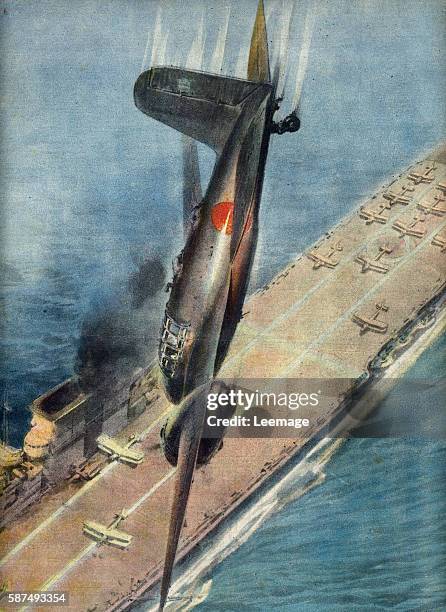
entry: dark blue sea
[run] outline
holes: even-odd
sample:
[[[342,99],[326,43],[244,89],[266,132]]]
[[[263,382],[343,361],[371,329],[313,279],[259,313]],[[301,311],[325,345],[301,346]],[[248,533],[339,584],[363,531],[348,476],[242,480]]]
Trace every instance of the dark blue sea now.
[[[443,440],[429,440],[418,437],[395,438],[363,438],[346,440],[332,460],[324,467],[325,481],[289,504],[267,520],[237,551],[225,559],[210,575],[212,584],[207,600],[196,609],[210,611],[301,610],[305,612],[398,610],[403,611],[438,611],[446,609],[446,445]],[[443,380],[440,371],[446,367],[446,338],[442,337],[427,350],[407,375],[415,380],[426,378],[441,389]],[[383,414],[391,415],[403,399],[397,388],[387,398],[381,408]],[[428,399],[444,406],[444,385],[442,398],[440,392]]]
[[[0,167],[1,218],[0,299],[0,385],[14,409],[10,425],[10,441],[19,446],[29,423],[28,402],[75,372],[85,337],[114,335],[106,351],[119,371],[128,363],[143,366],[153,355],[165,295],[158,286],[171,275],[170,262],[181,247],[181,138],[173,131],[144,117],[133,105],[132,89],[145,55],[149,62],[158,3],[147,0],[76,0],[72,2],[6,0],[1,4]],[[298,2],[293,24],[284,114],[290,110],[307,8],[314,12],[314,25],[300,107],[302,127],[298,134],[272,139],[262,204],[261,239],[251,286],[256,289],[368,196],[410,164],[423,157],[446,137],[445,3],[440,0],[315,0]],[[212,574],[213,586],[202,610],[446,610],[445,576],[446,560],[445,490],[446,444],[442,440],[395,438],[349,440],[325,469],[326,481],[270,518],[238,551],[224,561]],[[204,70],[208,64],[228,5],[232,6],[223,72],[243,77],[256,1],[231,2],[166,0],[161,2],[164,33],[168,33],[166,61],[181,64],[188,53],[203,13],[205,25]],[[426,352],[408,375],[436,382],[428,396],[436,410],[444,404],[444,367],[445,341],[443,337]],[[281,1],[266,2],[272,50],[277,46]],[[213,156],[200,147],[203,184],[209,175]]]

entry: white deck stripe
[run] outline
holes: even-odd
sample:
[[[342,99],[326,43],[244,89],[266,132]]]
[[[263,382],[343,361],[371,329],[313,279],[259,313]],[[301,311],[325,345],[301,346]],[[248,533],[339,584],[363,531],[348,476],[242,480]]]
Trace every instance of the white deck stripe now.
[[[340,262],[339,266],[334,269],[332,274],[327,275],[315,285],[299,300],[292,305],[281,315],[277,317],[250,341],[244,345],[240,351],[234,355],[229,357],[224,363],[221,372],[221,377],[224,377],[227,366],[249,351],[253,346],[263,338],[268,336],[270,332],[287,319],[309,300],[310,297],[322,287],[335,280],[343,269],[352,263],[358,254],[362,252],[368,243],[364,243],[359,247],[350,253],[344,261]],[[409,211],[413,209],[430,190],[436,187],[430,183],[418,194],[409,207]],[[388,233],[390,227],[386,225],[387,226],[372,235],[373,241]],[[392,216],[390,214],[388,222],[397,217],[402,210],[395,208],[396,214]],[[352,214],[347,218],[346,222],[352,218]],[[407,210],[407,206],[402,211]],[[403,176],[402,178],[397,180],[403,180]],[[340,225],[344,222],[341,221]]]
[[[47,527],[55,521],[58,517],[81,497],[91,488],[100,481],[102,477],[111,471],[120,461],[115,460],[110,463],[95,477],[90,481],[83,485],[81,489],[65,502],[55,511],[26,536],[0,560],[0,567],[6,563],[22,549],[28,544]],[[166,415],[168,411],[166,410],[148,427],[139,434],[142,438],[146,437]]]
[[[83,549],[74,557],[57,573],[50,578],[41,586],[36,591],[47,591],[68,574],[71,569],[75,567],[77,563],[89,555],[96,546],[100,543],[92,542]],[[148,491],[137,500],[127,511],[127,516],[133,513],[166,482],[173,476],[177,468],[173,468]],[[20,608],[22,612],[31,608],[27,607]]]

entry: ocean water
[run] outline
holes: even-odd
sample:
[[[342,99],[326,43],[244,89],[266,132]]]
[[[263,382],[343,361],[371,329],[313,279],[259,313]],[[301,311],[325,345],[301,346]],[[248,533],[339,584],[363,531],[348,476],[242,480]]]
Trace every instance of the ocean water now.
[[[429,440],[415,436],[404,438],[354,438],[346,440],[332,460],[324,468],[325,480],[303,496],[288,504],[264,523],[238,550],[223,561],[203,581],[213,579],[207,600],[195,609],[206,611],[296,610],[309,612],[397,610],[402,611],[438,611],[446,609],[446,445],[444,440]],[[438,404],[431,409],[437,412],[440,405],[444,408],[443,372],[446,365],[446,339],[444,335],[426,351],[405,377],[414,380],[427,379],[440,390],[426,400]],[[404,397],[397,386],[382,403],[381,414],[391,417]]]
[[[182,243],[181,217],[180,138],[174,131],[146,118],[133,107],[132,91],[148,42],[149,56],[158,3],[153,1],[79,0],[73,2],[4,0],[0,14],[1,48],[0,126],[1,258],[0,385],[12,404],[10,441],[19,446],[29,423],[28,403],[36,396],[73,373],[83,323],[99,312],[112,313],[125,302],[129,278],[136,273],[146,257],[160,256],[167,269]],[[357,0],[301,0],[292,29],[287,96],[282,107],[285,115],[290,109],[306,10],[315,12],[314,28],[300,110],[302,127],[298,134],[272,139],[262,203],[261,238],[251,285],[256,289],[375,190],[445,139],[446,113],[444,94],[445,4],[440,0]],[[437,610],[446,607],[441,589],[446,547],[443,536],[445,444],[440,440],[350,440],[327,469],[327,482],[268,521],[256,535],[214,572],[213,588],[202,609]],[[232,2],[163,0],[168,63],[186,57],[203,12],[206,26],[205,69],[224,18],[224,4],[232,7],[223,71],[242,77],[257,3],[253,0]],[[165,296],[161,293],[137,310],[126,311],[132,330],[159,316]],[[437,342],[420,361],[420,376],[436,376],[445,342]],[[266,2],[271,48],[277,47],[278,17],[281,1]],[[211,153],[200,147],[204,183],[214,162]],[[144,329],[148,355],[153,352],[159,326]],[[437,406],[444,402],[444,387],[440,381],[428,399]]]

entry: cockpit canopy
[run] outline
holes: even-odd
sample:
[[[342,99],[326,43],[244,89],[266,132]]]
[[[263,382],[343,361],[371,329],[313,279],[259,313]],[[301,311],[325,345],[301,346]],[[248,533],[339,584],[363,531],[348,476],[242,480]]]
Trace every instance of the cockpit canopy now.
[[[182,355],[187,334],[190,325],[176,322],[166,311],[161,332],[159,348],[159,363],[162,370],[165,375],[170,378],[174,376],[180,359]]]

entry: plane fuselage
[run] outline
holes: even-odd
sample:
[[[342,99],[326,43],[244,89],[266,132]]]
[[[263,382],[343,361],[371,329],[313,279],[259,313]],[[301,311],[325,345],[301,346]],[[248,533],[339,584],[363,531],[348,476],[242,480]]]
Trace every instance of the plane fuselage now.
[[[166,308],[166,315],[186,328],[184,344],[167,368],[162,365],[163,337],[160,344],[160,361],[166,390],[171,400],[177,403],[195,388],[212,378],[229,344],[241,314],[257,242],[259,208],[267,153],[275,104],[273,85],[259,83],[247,102],[216,162],[213,173],[204,197],[196,213],[172,283],[170,296]]]

